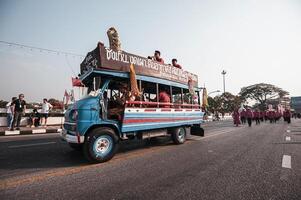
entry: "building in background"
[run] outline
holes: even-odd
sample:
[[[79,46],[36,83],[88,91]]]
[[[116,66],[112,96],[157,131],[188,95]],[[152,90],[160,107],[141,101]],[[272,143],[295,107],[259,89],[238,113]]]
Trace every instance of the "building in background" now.
[[[301,113],[301,96],[297,96],[299,97],[291,97],[291,99],[290,103],[291,109],[293,109],[295,113]]]

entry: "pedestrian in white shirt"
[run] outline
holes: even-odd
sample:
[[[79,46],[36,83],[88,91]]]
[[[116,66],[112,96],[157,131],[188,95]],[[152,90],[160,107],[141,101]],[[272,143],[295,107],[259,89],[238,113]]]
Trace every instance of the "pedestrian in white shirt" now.
[[[43,118],[45,119],[44,122],[44,126],[47,126],[47,120],[49,113],[49,112],[53,107],[48,101],[45,97],[43,100],[41,112],[41,125],[43,125]]]
[[[16,100],[17,98],[18,97],[13,97],[11,101],[6,104],[7,114],[7,124],[8,128],[11,128],[12,123],[13,119],[14,107],[12,104],[12,102]]]

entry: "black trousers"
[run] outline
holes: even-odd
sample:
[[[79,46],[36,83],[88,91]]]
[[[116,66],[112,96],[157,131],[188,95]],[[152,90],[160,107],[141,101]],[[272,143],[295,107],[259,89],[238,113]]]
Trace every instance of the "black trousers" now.
[[[20,122],[23,115],[23,112],[20,112],[16,111],[15,113],[14,111],[14,116],[12,124],[12,127],[11,128],[13,129],[16,123],[16,127],[19,128],[20,126]]]
[[[248,124],[250,128],[252,124],[252,118],[247,118]]]

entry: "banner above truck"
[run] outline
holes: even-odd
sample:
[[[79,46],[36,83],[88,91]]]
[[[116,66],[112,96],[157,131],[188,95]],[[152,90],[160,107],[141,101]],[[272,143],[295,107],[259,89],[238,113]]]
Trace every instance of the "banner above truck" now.
[[[153,60],[143,57],[128,53],[124,51],[115,51],[105,46],[99,42],[97,46],[93,51],[89,52],[83,61],[80,66],[81,74],[83,74],[92,68],[97,69],[104,69],[115,70],[125,72],[129,72],[130,64],[133,64],[137,75],[142,75],[155,77],[178,82],[184,84],[192,83],[193,87],[198,87],[198,79],[197,75],[188,72],[178,68],[166,64],[162,64]]]

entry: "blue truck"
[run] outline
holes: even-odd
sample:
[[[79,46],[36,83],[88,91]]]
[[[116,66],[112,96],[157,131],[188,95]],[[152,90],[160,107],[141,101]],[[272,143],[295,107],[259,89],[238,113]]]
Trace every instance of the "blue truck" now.
[[[115,51],[109,48],[105,47],[102,43],[98,43],[96,49],[88,53],[81,65],[81,76],[79,77],[82,82],[88,89],[88,94],[84,97],[69,106],[65,113],[65,118],[63,128],[61,135],[64,140],[68,142],[71,148],[82,150],[86,158],[91,162],[96,163],[108,161],[115,155],[118,150],[119,143],[124,140],[133,140],[160,137],[171,137],[175,144],[184,144],[187,135],[191,134],[203,136],[204,131],[201,127],[204,113],[201,108],[200,95],[200,90],[197,84],[198,79],[196,75],[168,65],[165,65],[149,59],[131,54],[124,51]],[[131,64],[135,67],[136,79],[140,92],[139,96],[134,99],[130,98],[129,94],[134,83],[130,80],[130,75],[129,68]],[[170,98],[170,102],[160,102],[161,91],[167,93]]]

